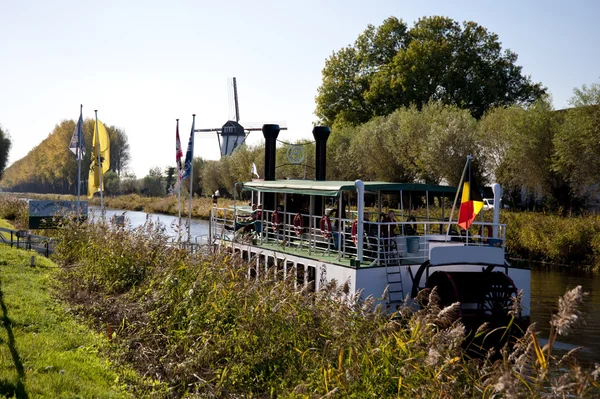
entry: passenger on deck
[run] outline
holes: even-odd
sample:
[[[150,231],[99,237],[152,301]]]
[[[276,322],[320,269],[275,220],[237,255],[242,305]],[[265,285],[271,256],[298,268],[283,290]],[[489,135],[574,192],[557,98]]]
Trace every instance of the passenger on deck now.
[[[260,232],[260,228],[257,228],[257,223],[260,224],[260,220],[261,212],[256,204],[252,204],[252,212],[249,216],[238,218],[238,222],[236,224],[236,233],[248,233],[254,231]]]
[[[384,241],[384,251],[388,252],[396,248],[395,235],[396,237],[396,225],[391,223],[396,223],[395,217],[395,213],[391,210],[383,217],[382,221],[385,225],[382,225],[382,237]]]
[[[370,221],[369,216],[367,212],[365,212],[364,215],[364,234],[371,237],[375,237],[377,234],[377,225],[373,223]]]
[[[363,221],[365,239],[364,242],[364,246],[370,250],[374,249],[377,243],[377,225],[370,221],[369,216],[366,211],[364,214],[364,223]]]
[[[389,224],[386,226],[387,230],[387,236],[390,237],[395,237],[396,235],[396,225],[394,224]],[[390,210],[385,220],[386,223],[396,223],[395,215],[394,211]]]
[[[416,223],[411,223],[413,224],[404,224],[403,227],[403,234],[406,235],[415,235],[417,234]],[[407,219],[407,222],[416,222],[416,217],[413,215],[409,215]]]

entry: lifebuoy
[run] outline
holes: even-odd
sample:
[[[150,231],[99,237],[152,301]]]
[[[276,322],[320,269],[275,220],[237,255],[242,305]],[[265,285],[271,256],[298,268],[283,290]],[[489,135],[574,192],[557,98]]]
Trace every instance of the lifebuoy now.
[[[327,215],[323,215],[320,222],[320,227],[321,233],[324,238],[330,238],[332,233],[332,227],[331,222],[328,216]]]
[[[297,213],[294,218],[293,221],[294,229],[297,236],[301,236],[303,232],[303,222],[302,215],[299,213]]]
[[[280,216],[278,211],[274,211],[272,214],[271,219],[271,226],[274,231],[277,231],[279,228],[281,221]]]
[[[352,240],[356,246],[357,244],[358,246],[357,231],[357,227],[358,221],[359,220],[355,219],[352,224],[351,230],[351,234]]]

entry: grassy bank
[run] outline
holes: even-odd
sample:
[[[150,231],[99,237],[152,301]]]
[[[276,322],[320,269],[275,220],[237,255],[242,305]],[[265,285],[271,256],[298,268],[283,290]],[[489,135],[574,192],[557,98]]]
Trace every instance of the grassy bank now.
[[[131,371],[121,368],[119,372],[103,355],[110,345],[105,337],[91,331],[74,320],[61,305],[50,297],[53,278],[58,272],[57,265],[42,257],[36,257],[36,267],[29,267],[32,253],[0,245],[0,304],[2,323],[0,330],[0,396],[22,398],[132,398],[136,396],[127,385],[127,381],[135,381],[138,377]]]
[[[574,352],[563,356],[552,351],[552,343],[559,334],[568,334],[581,318],[578,309],[583,294],[577,288],[564,297],[554,318],[550,344],[541,349],[533,325],[515,345],[496,352],[474,357],[467,354],[483,350],[472,343],[463,326],[456,320],[456,307],[440,308],[434,292],[429,294],[427,306],[415,313],[404,311],[391,318],[381,313],[370,298],[345,304],[332,299],[345,289],[332,284],[325,290],[315,293],[294,289],[294,276],[279,274],[272,268],[258,280],[248,278],[247,265],[227,255],[192,255],[164,245],[166,237],[151,224],[128,232],[105,223],[72,225],[59,232],[64,239],[57,249],[56,259],[61,265],[62,296],[79,312],[115,326],[116,335],[113,343],[122,357],[144,374],[153,375],[170,386],[169,397],[270,398],[374,397],[471,398],[517,397],[542,398],[553,392],[569,397],[587,397],[600,394],[598,373],[578,367]],[[479,340],[489,332],[489,327],[480,331]]]

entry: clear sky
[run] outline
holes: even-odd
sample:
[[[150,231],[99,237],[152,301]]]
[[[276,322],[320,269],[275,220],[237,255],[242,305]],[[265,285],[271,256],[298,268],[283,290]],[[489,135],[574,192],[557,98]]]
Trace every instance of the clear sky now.
[[[498,34],[503,46],[517,53],[525,74],[549,88],[556,108],[566,108],[574,88],[600,81],[600,2],[596,0],[547,1],[486,1],[322,0],[284,1],[201,1],[109,0],[93,2],[84,0],[28,1],[0,0],[0,125],[10,133],[13,143],[9,163],[23,157],[46,137],[61,120],[78,118],[79,104],[83,104],[84,118],[92,118],[97,108],[99,120],[123,129],[128,135],[131,152],[130,169],[139,177],[145,176],[151,167],[174,165],[175,118],[179,118],[182,147],[186,146],[194,112],[197,127],[219,127],[230,117],[227,78],[237,77],[241,123],[285,122],[289,130],[280,134],[280,138],[290,140],[311,136],[317,90],[325,60],[332,52],[352,43],[368,24],[378,25],[389,16],[401,17],[410,27],[421,16],[444,15],[461,22],[471,20]],[[219,152],[216,135],[196,133],[195,155],[217,160]],[[256,131],[249,136],[250,144],[262,141],[262,133]]]

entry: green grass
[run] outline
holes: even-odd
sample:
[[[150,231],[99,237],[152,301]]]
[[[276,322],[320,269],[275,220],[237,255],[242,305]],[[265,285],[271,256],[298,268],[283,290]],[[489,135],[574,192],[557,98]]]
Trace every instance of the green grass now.
[[[0,219],[0,228],[9,229],[14,229],[13,225],[12,225],[7,221],[3,219]],[[4,239],[10,240],[10,234],[9,234],[5,232],[0,232],[0,236],[4,237]]]
[[[6,220],[0,219],[0,228],[14,229],[14,227],[8,222]]]
[[[0,316],[1,320],[0,333],[0,397],[33,398],[126,398],[134,396],[127,392],[125,384],[116,371],[116,367],[99,355],[109,344],[107,339],[91,331],[74,320],[50,295],[53,274],[57,271],[55,264],[45,258],[36,256],[36,267],[30,268],[31,252],[0,246]]]

